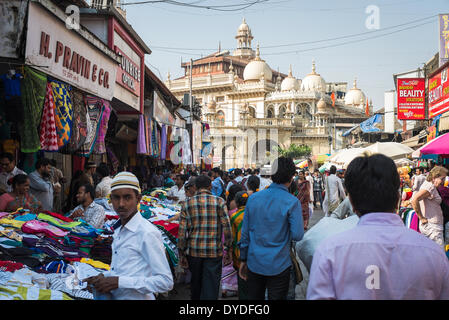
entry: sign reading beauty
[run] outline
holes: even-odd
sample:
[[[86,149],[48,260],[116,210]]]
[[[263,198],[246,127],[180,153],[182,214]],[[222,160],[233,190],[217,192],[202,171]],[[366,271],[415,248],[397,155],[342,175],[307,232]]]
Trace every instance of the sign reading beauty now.
[[[400,120],[421,120],[425,119],[425,78],[397,78],[397,99],[398,107],[397,118]]]
[[[107,100],[113,99],[117,63],[99,49],[96,48],[85,39],[72,30],[67,29],[64,23],[52,15],[38,4],[30,2],[28,20],[28,25],[26,49],[26,63],[31,65],[35,68],[55,77],[87,92]]]
[[[429,79],[429,114],[429,118],[432,118],[441,114],[449,110],[449,93],[448,70],[448,66],[440,72],[435,75]]]

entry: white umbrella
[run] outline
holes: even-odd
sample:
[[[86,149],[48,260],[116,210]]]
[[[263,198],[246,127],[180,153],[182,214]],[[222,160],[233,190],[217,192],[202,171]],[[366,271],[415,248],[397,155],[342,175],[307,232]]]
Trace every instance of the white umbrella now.
[[[398,166],[413,166],[414,164],[414,162],[413,161],[406,158],[402,158],[400,159],[394,160],[395,164]]]
[[[410,153],[414,152],[415,151],[411,148],[407,146],[400,143],[392,142],[377,142],[365,148],[364,149],[373,153],[380,153],[385,155],[393,159],[396,159],[401,158]]]
[[[333,155],[331,155],[328,159],[329,162],[337,164],[345,165],[349,164],[352,160],[358,156],[359,156],[365,151],[364,148],[350,148],[348,149],[343,149],[339,151]]]

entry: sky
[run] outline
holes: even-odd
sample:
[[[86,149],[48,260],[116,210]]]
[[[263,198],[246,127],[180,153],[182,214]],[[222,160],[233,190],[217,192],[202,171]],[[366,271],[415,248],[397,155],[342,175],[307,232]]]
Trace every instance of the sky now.
[[[384,92],[394,89],[393,74],[414,70],[420,67],[437,53],[439,48],[438,27],[438,14],[449,13],[449,0],[323,0],[319,1],[287,0],[263,0],[243,10],[223,11],[174,5],[165,2],[140,4],[129,4],[145,0],[122,0],[128,21],[153,52],[145,58],[147,66],[165,82],[169,71],[172,79],[182,76],[181,61],[186,62],[217,51],[220,43],[222,49],[232,51],[237,47],[236,33],[244,17],[254,36],[252,45],[254,49],[259,43],[261,58],[265,60],[271,68],[287,74],[291,64],[295,78],[303,79],[311,70],[312,60],[316,61],[316,71],[328,82],[348,82],[348,91],[357,77],[357,85],[374,104],[374,110],[382,108],[384,103]],[[200,6],[214,6],[253,3],[257,0],[178,0]],[[225,9],[238,9],[242,7],[226,7]]]

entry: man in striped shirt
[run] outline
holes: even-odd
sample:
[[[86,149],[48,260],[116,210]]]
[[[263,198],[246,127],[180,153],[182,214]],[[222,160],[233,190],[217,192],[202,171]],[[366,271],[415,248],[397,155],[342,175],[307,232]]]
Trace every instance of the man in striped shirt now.
[[[181,211],[178,238],[178,248],[181,267],[189,269],[192,275],[191,284],[191,300],[217,300],[219,296],[220,282],[221,278],[223,249],[230,248],[232,241],[231,228],[226,206],[225,201],[221,198],[212,195],[211,190],[211,179],[207,176],[198,176],[195,181],[197,190],[197,194],[184,203]],[[232,263],[231,250],[225,250],[229,253],[225,258],[225,263]],[[222,234],[224,234],[224,245],[222,242]]]

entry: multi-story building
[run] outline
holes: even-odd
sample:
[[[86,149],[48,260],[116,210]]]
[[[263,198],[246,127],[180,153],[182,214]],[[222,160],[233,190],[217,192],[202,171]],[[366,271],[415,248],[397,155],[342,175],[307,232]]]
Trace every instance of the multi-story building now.
[[[180,64],[185,71],[184,76],[172,80],[169,73],[165,84],[179,100],[192,89],[192,93],[202,105],[203,120],[210,125],[210,136],[214,146],[214,166],[220,165],[224,169],[236,167],[251,167],[260,166],[276,155],[277,147],[287,148],[291,144],[308,144],[312,149],[313,154],[329,153],[342,147],[341,133],[367,119],[366,110],[367,100],[364,93],[358,88],[355,80],[352,88],[347,90],[347,82],[328,83],[317,72],[315,62],[312,62],[312,71],[301,80],[294,77],[290,66],[288,75],[274,70],[261,57],[259,46],[253,51],[251,44],[254,36],[244,19],[237,32],[237,49],[232,52],[219,50],[203,58]],[[372,102],[368,107],[372,115]]]

